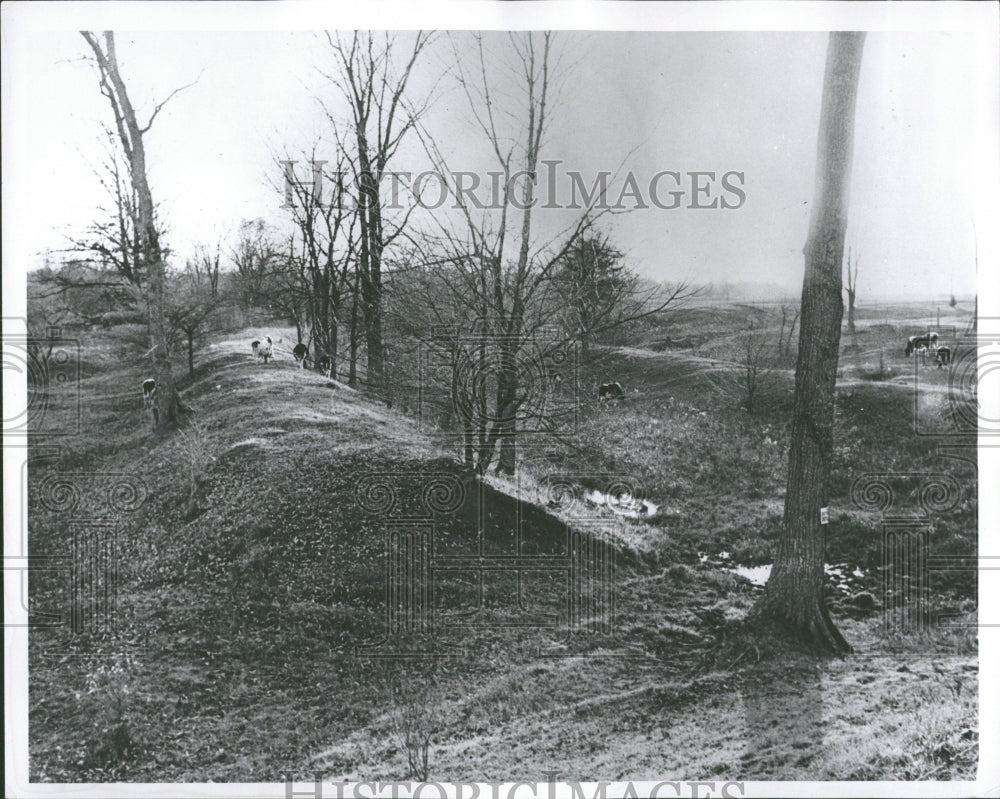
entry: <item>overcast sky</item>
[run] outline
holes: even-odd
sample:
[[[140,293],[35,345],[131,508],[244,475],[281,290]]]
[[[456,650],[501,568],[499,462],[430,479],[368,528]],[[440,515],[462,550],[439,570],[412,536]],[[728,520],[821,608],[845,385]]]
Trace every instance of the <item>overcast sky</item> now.
[[[630,169],[643,189],[661,171],[741,172],[745,201],[736,209],[691,209],[689,190],[680,209],[641,209],[609,219],[606,229],[636,269],[652,278],[772,282],[797,293],[802,277],[804,244],[813,192],[818,118],[827,36],[820,32],[594,32],[560,32],[559,102],[553,105],[543,158],[558,159],[591,182],[600,170]],[[872,32],[867,39],[860,86],[848,243],[861,260],[862,294],[881,297],[971,294],[976,290],[974,225],[981,236],[995,221],[983,211],[995,200],[999,108],[997,32],[986,27],[976,32]],[[319,155],[333,157],[328,127],[315,99],[320,96],[335,108],[335,90],[317,71],[331,66],[325,39],[311,32],[135,32],[118,32],[119,61],[136,104],[145,114],[175,87],[198,80],[166,106],[147,138],[153,190],[169,228],[168,242],[181,261],[195,243],[231,234],[241,219],[261,217],[280,227],[286,220],[273,153],[298,152],[320,136]],[[93,172],[100,162],[99,130],[110,115],[78,32],[26,32],[4,37],[4,267],[35,264],[37,252],[66,245],[61,232],[82,232],[104,199]],[[464,53],[469,34],[440,37],[415,69],[413,96],[436,91],[425,125],[456,169],[483,172],[493,166],[469,117],[467,102],[446,72],[453,62],[453,43]],[[393,165],[396,170],[420,172],[428,163],[414,140]],[[489,39],[497,85],[503,86],[503,36]],[[496,101],[506,109],[517,99],[507,96]],[[22,188],[13,204],[10,186]]]

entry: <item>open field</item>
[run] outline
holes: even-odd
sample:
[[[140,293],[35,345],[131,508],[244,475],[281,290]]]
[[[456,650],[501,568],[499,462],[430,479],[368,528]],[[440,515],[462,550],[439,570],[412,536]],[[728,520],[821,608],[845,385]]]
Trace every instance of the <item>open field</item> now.
[[[313,372],[299,371],[282,350],[267,367],[251,361],[246,334],[214,342],[180,386],[193,412],[185,429],[158,437],[144,416],[138,386],[145,375],[91,338],[81,352],[79,396],[52,390],[45,413],[50,422],[81,412],[80,434],[32,444],[27,512],[32,557],[64,558],[88,520],[106,521],[117,567],[114,632],[34,630],[30,638],[31,775],[35,781],[281,781],[287,771],[308,779],[316,768],[340,779],[538,780],[555,768],[563,779],[972,779],[978,763],[976,573],[958,570],[931,575],[929,609],[954,621],[917,636],[888,624],[880,588],[884,563],[879,512],[856,504],[851,489],[864,475],[886,475],[900,513],[920,513],[922,475],[941,474],[961,491],[955,502],[928,520],[934,555],[975,556],[977,544],[976,462],[941,455],[937,434],[955,429],[949,369],[915,365],[901,353],[905,337],[926,330],[927,309],[899,307],[858,319],[856,341],[844,336],[826,560],[841,573],[829,587],[832,613],[856,653],[838,662],[799,657],[737,670],[707,669],[702,660],[722,623],[745,615],[760,589],[734,570],[770,564],[781,520],[794,363],[767,363],[752,414],[741,406],[733,344],[746,324],[746,307],[714,305],[683,310],[668,335],[691,346],[665,346],[658,330],[581,365],[578,430],[561,440],[524,438],[517,482],[490,476],[480,486],[456,464],[455,439]],[[413,627],[395,638],[386,634],[424,600],[400,595],[388,569],[432,525],[434,538],[433,629]],[[612,476],[627,476],[656,506],[656,513],[634,520],[584,502],[554,503],[546,488],[554,475],[573,475],[580,489],[599,489]],[[31,608],[56,613],[81,598],[61,571],[31,577]],[[578,606],[566,606],[565,571],[612,574],[610,584],[588,583]],[[599,403],[591,386],[610,379],[624,385],[625,400]],[[130,501],[115,500],[113,484],[127,476],[137,488]],[[96,570],[90,578],[96,597],[112,578]],[[773,334],[776,312],[766,311],[760,326]],[[965,315],[941,320],[963,332]],[[429,650],[439,657],[388,657]],[[469,563],[492,558],[485,573]]]

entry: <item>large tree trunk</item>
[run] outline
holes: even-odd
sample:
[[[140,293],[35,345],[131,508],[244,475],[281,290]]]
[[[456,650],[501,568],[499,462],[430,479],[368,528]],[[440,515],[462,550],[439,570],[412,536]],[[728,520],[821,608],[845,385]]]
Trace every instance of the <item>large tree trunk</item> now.
[[[499,438],[499,451],[497,460],[496,473],[501,474],[514,475],[516,468],[516,416],[515,401],[517,385],[517,372],[504,371],[497,393],[497,404],[498,414],[502,422],[502,431]]]
[[[815,195],[809,236],[805,249],[805,268],[789,464],[783,526],[774,567],[761,599],[750,614],[751,622],[770,626],[772,631],[816,651],[831,654],[844,654],[851,649],[831,620],[824,598],[824,528],[821,520],[829,501],[828,484],[833,443],[835,388],[843,310],[842,264],[848,205],[856,98],[865,33],[835,32],[830,34],[821,113]]]
[[[359,188],[360,202],[359,215],[361,244],[360,259],[361,288],[367,352],[367,383],[379,396],[383,388],[382,374],[383,370],[381,319],[381,225],[379,189],[371,165],[366,136],[360,125],[357,130],[357,138],[360,173]]]
[[[167,340],[168,327],[164,311],[165,303],[165,275],[154,215],[154,206],[147,178],[143,137],[145,130],[140,128],[124,82],[119,73],[113,32],[106,30],[104,51],[94,35],[83,31],[83,35],[94,52],[102,77],[102,84],[112,104],[120,141],[130,166],[130,175],[138,201],[138,215],[142,253],[148,276],[148,297],[149,323],[153,346],[152,356],[156,386],[154,418],[159,429],[174,423],[179,415],[181,406],[171,370]]]
[[[330,343],[327,354],[330,359],[330,377],[336,380],[337,370],[337,355],[339,343],[338,340],[338,325],[336,320],[333,320],[330,335]],[[317,357],[317,366],[320,360]]]
[[[358,329],[359,317],[358,313],[359,295],[361,276],[359,271],[356,277],[352,303],[349,337],[349,363],[348,384],[352,387],[356,386],[357,382],[357,364],[359,341],[359,333]]]
[[[505,342],[502,350],[501,365],[497,393],[497,415],[503,428],[500,436],[496,472],[500,474],[514,475],[516,468],[516,443],[517,429],[516,425],[518,378],[516,366],[516,345]]]

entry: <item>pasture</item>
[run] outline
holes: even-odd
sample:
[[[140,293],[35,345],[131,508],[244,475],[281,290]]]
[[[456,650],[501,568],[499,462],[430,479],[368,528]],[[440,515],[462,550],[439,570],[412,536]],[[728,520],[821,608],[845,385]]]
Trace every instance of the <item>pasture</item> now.
[[[579,419],[571,436],[522,438],[517,479],[487,476],[480,487],[458,466],[456,437],[315,372],[298,369],[288,348],[295,335],[277,326],[271,363],[254,363],[248,342],[264,328],[212,342],[178,386],[192,411],[183,430],[155,435],[143,411],[141,364],[120,359],[96,336],[80,350],[79,395],[51,391],[45,413],[49,422],[80,412],[79,434],[33,443],[27,476],[31,556],[58,559],[80,535],[80,519],[104,523],[117,571],[91,575],[94,591],[114,587],[114,630],[38,629],[30,637],[30,766],[33,781],[178,781],[281,782],[287,772],[309,780],[317,769],[336,779],[533,780],[556,767],[562,779],[973,779],[978,761],[976,572],[958,570],[932,575],[926,610],[950,621],[919,633],[893,626],[882,589],[885,567],[880,514],[855,503],[851,488],[866,475],[889,474],[902,513],[918,512],[919,474],[944,474],[961,487],[960,501],[928,520],[935,556],[968,557],[977,552],[977,489],[974,446],[965,460],[940,454],[940,435],[956,429],[949,386],[955,372],[903,357],[905,337],[925,330],[933,308],[901,305],[858,317],[857,334],[843,337],[827,551],[831,613],[856,652],[844,660],[818,661],[801,655],[737,669],[710,667],[704,659],[721,627],[748,612],[760,588],[741,574],[772,563],[782,510],[795,361],[769,351],[760,359],[752,412],[745,408],[739,346],[748,322],[773,346],[780,321],[777,309],[704,302],[672,313],[669,331],[648,325],[579,366]],[[432,631],[399,621],[419,600],[400,598],[386,570],[418,527],[420,503],[436,502]],[[623,474],[656,508],[636,519],[585,501],[557,502],[549,489],[553,475],[573,475],[574,489],[595,491]],[[81,616],[92,609],[58,568],[31,576],[31,608],[55,614],[76,602]],[[558,569],[571,560],[570,570],[612,567],[613,603],[591,584],[579,608],[566,614]],[[111,503],[107,484],[120,476],[140,482],[141,502]],[[597,385],[620,382],[625,397],[598,401]],[[363,481],[389,475],[394,504],[384,504],[384,484]],[[501,567],[499,558],[530,558],[537,566]],[[967,312],[941,323],[964,333]],[[386,532],[399,518],[411,525],[395,539]],[[435,498],[427,500],[428,474],[440,481]],[[485,572],[468,566],[474,558],[493,559]],[[610,552],[585,543],[604,536]],[[73,502],[53,487],[71,484]]]

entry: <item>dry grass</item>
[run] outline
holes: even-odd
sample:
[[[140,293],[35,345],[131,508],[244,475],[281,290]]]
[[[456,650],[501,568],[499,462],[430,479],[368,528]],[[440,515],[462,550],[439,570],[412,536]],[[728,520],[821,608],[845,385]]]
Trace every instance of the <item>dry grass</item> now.
[[[768,562],[780,518],[786,446],[784,389],[779,378],[754,417],[716,399],[697,377],[702,364],[677,355],[638,354],[621,359],[638,394],[622,404],[586,407],[577,446],[561,450],[557,467],[546,448],[524,447],[525,467],[517,483],[491,479],[489,534],[504,541],[517,507],[505,492],[537,497],[541,482],[554,470],[634,475],[661,510],[650,519],[623,522],[595,512],[593,519],[613,526],[621,546],[614,636],[574,637],[514,629],[463,629],[450,640],[463,646],[462,656],[438,659],[430,674],[356,655],[356,645],[377,640],[385,624],[384,526],[359,511],[355,491],[358,475],[379,470],[409,475],[456,468],[433,439],[417,431],[413,420],[280,359],[265,367],[253,363],[242,338],[214,346],[184,390],[194,418],[188,429],[157,436],[143,415],[138,387],[144,374],[96,358],[80,388],[86,424],[55,459],[30,472],[29,515],[33,555],[60,555],[70,524],[39,501],[38,486],[54,470],[71,475],[88,511],[100,505],[102,473],[140,475],[150,495],[141,511],[114,516],[119,531],[122,638],[31,636],[31,769],[36,781],[148,780],[276,781],[289,769],[306,777],[317,765],[345,778],[532,779],[555,766],[567,778],[834,779],[971,778],[977,761],[975,640],[966,627],[923,640],[882,636],[875,617],[839,620],[858,654],[842,662],[799,661],[745,672],[690,676],[717,623],[744,615],[758,594],[744,581],[698,560],[698,553],[728,550],[744,562]],[[914,438],[899,415],[909,395],[883,385],[858,385],[843,391],[838,429],[838,503],[830,544],[839,560],[871,558],[873,522],[845,505],[852,474],[903,462],[915,470],[935,467],[931,444]],[[937,523],[945,553],[975,549],[975,490],[966,507]],[[527,516],[531,540],[541,549],[558,546],[566,522],[536,509]],[[59,607],[62,585],[42,577],[31,585],[37,607]],[[471,534],[471,521],[461,516],[440,527],[444,539],[457,547]],[[460,573],[440,582],[461,609],[474,582]],[[481,618],[502,618],[512,589],[499,587]],[[143,651],[128,669],[108,673],[124,642]],[[545,580],[525,587],[525,596],[546,610]],[[939,597],[942,609],[970,612],[958,594]],[[113,679],[89,694],[87,674],[113,674]],[[128,746],[113,735],[120,718],[128,724]],[[420,486],[415,477],[399,479],[401,495]],[[51,413],[72,410],[55,397]]]

